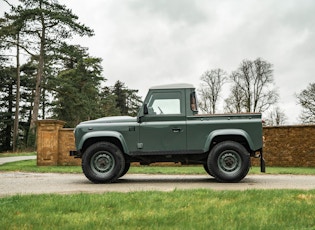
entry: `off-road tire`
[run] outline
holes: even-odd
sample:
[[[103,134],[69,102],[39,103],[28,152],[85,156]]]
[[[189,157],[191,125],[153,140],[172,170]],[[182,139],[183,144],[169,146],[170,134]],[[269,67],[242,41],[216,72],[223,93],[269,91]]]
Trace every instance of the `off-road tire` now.
[[[212,148],[210,152],[207,160],[207,164],[210,174],[215,177],[217,181],[224,182],[238,182],[244,178],[247,174],[249,170],[250,166],[250,155],[244,146],[239,143],[232,141],[225,141],[220,143],[219,143]]]
[[[124,169],[119,177],[119,178],[123,176],[129,171],[130,167],[131,164],[128,162],[126,162],[125,165]]]
[[[206,163],[202,165],[204,166],[203,167],[206,172],[211,176],[214,176],[210,174],[212,173],[210,172],[207,164],[208,163]]]
[[[119,148],[115,145],[111,143],[107,142],[97,142],[87,148],[83,155],[82,160],[82,168],[83,172],[87,178],[91,181],[95,183],[111,183],[116,181],[122,174],[125,168],[125,159],[123,154]]]

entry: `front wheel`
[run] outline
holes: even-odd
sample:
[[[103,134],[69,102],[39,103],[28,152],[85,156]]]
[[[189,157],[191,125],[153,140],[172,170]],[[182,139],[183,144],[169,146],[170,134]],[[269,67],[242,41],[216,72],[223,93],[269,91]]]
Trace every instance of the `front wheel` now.
[[[91,181],[95,183],[110,183],[116,181],[122,174],[124,170],[125,166],[125,160],[123,155],[120,149],[115,145],[111,143],[107,142],[98,142],[90,146],[89,146],[83,155],[82,160],[82,169],[86,177]]]
[[[247,174],[249,170],[250,166],[250,156],[248,152],[244,146],[239,143],[231,141],[225,141],[220,143],[219,143],[213,147],[209,154],[207,161],[207,165],[210,173],[219,181],[224,182],[238,182],[244,178]]]
[[[209,170],[207,163],[203,164],[203,167],[206,172],[211,176],[213,176]]]

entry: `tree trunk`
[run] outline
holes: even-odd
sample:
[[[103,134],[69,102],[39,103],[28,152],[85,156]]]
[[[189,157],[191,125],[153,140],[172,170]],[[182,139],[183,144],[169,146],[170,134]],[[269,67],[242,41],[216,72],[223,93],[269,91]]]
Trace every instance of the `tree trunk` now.
[[[7,113],[4,117],[5,121],[7,125],[5,128],[5,135],[4,142],[3,144],[6,150],[11,150],[11,146],[12,124],[13,104],[13,87],[14,81],[10,76],[10,80],[8,82],[8,108]]]
[[[16,65],[16,72],[17,76],[16,85],[16,96],[15,115],[14,124],[13,135],[13,152],[16,152],[17,148],[18,133],[19,119],[19,110],[20,92],[20,70],[19,51],[19,32],[17,35],[17,42]]]
[[[40,39],[41,39],[40,49],[39,60],[37,71],[36,82],[34,100],[32,116],[30,124],[30,128],[28,138],[28,146],[34,146],[35,142],[36,127],[36,123],[38,119],[39,109],[41,94],[41,86],[42,78],[44,71],[44,67],[45,47],[45,35],[46,31],[44,19],[42,14],[41,18],[42,28]]]

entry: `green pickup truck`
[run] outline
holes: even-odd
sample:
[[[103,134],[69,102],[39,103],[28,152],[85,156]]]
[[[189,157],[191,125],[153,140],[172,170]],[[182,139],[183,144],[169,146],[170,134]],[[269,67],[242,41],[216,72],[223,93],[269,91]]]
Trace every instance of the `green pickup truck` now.
[[[261,172],[265,172],[265,163],[263,157],[263,143],[261,114],[230,114],[216,115],[198,114],[196,95],[194,86],[190,84],[170,84],[150,88],[142,106],[139,111],[137,117],[121,116],[107,117],[80,123],[75,129],[75,139],[76,151],[70,151],[70,155],[82,159],[82,168],[85,175],[89,180],[95,183],[108,183],[113,182],[127,173],[132,162],[148,165],[157,162],[179,162],[183,164],[195,164],[203,166],[206,172],[220,182],[237,182],[243,179],[248,173],[251,163],[250,157],[260,158]]]

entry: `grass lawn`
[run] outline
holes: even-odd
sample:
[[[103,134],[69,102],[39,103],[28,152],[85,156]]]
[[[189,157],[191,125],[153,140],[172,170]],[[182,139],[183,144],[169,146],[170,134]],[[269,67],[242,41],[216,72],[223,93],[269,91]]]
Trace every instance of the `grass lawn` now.
[[[92,194],[48,195],[19,195],[0,198],[0,223],[1,229],[204,229],[208,228],[213,229],[315,229],[315,190],[257,190],[235,191],[189,190],[176,190],[171,192],[145,191],[141,192]],[[56,172],[63,173],[82,173],[81,166],[46,166],[38,167],[35,160],[28,160],[0,165],[0,171]],[[163,167],[159,166],[135,166],[130,168],[129,173],[176,174],[206,174],[202,166]],[[296,174],[315,175],[315,168],[289,168],[267,167],[267,173],[278,174]],[[250,174],[260,173],[258,167],[254,167],[250,170]]]
[[[36,166],[36,160],[28,160],[26,161],[14,162],[5,164],[0,166],[0,171],[16,171],[33,172],[37,172],[48,173],[46,172],[55,173],[82,173],[82,170],[80,166]],[[173,167],[157,166],[132,166],[128,172],[129,173],[154,174],[206,174],[206,173],[202,166],[177,166]],[[267,174],[287,174],[310,175],[315,175],[315,168],[299,167],[266,167]],[[260,174],[260,167],[251,167],[249,174]]]
[[[315,229],[315,211],[314,207],[315,199],[315,190],[308,191],[290,190],[261,190],[229,191],[194,190],[184,191],[176,190],[172,192],[141,192],[119,193],[90,194],[56,195],[38,195],[16,196],[0,198],[0,225],[2,229],[209,229],[311,229]]]

